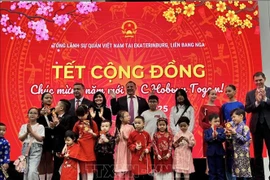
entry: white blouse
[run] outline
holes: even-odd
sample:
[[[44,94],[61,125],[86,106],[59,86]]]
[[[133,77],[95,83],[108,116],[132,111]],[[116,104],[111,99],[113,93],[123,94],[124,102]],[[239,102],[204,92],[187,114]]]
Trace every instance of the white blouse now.
[[[36,123],[38,124],[32,125],[31,126],[33,131],[37,133],[39,136],[44,137],[45,137],[45,129],[43,125]],[[30,136],[30,134],[28,134],[26,139],[22,142],[25,143],[29,143],[31,139],[33,139],[32,143],[36,143],[43,144],[43,142],[41,142],[37,141],[34,137]],[[19,137],[23,135],[27,132],[27,124],[23,124],[20,129],[19,136]]]
[[[175,111],[177,111],[176,106],[174,106],[171,108],[170,115],[170,127],[173,134],[174,135],[180,131],[180,129],[178,125],[175,126],[175,125],[179,119],[185,109],[185,106],[183,105],[178,105],[178,112]],[[190,121],[189,128],[188,126],[188,131],[193,132],[194,128],[195,121],[195,117],[194,108],[191,106],[189,106],[189,107],[183,115],[184,116],[188,117]]]

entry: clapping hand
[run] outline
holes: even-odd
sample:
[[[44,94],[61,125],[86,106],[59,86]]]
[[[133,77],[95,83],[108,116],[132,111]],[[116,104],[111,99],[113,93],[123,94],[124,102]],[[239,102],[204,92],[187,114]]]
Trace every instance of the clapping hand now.
[[[104,109],[105,108],[101,107],[99,112],[98,113],[100,118],[103,119],[104,119],[103,115],[104,111]]]
[[[110,89],[109,93],[112,99],[115,98],[116,98],[116,93],[111,90]]]
[[[89,111],[91,118],[94,119],[96,115],[96,110],[95,112],[92,106]]]
[[[27,124],[27,131],[30,135],[31,134],[33,130],[32,129],[31,125],[29,124]]]

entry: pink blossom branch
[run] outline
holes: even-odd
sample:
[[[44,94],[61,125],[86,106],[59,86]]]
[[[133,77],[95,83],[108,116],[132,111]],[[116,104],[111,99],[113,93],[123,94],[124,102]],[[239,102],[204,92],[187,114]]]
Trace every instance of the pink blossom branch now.
[[[30,16],[22,12],[13,11],[8,9],[2,8],[0,8],[0,11],[6,11],[10,13],[15,13],[16,14],[23,15],[30,20],[36,19],[37,18],[42,19],[49,22],[55,22],[52,20],[50,20],[41,16]]]

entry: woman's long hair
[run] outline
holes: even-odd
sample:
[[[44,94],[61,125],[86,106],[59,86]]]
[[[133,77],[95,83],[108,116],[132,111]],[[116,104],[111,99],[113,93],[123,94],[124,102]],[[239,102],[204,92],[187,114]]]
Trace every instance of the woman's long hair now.
[[[121,125],[122,123],[121,118],[125,118],[124,117],[125,112],[128,112],[124,110],[120,110],[117,114],[116,118],[116,122],[115,129],[116,127],[115,131],[115,135],[113,136],[117,137],[117,136],[120,131]]]
[[[178,103],[177,98],[178,94],[182,95],[184,97],[184,101],[183,104],[187,107],[192,106],[187,96],[187,94],[185,90],[183,89],[178,89],[175,93],[175,104],[177,111],[176,112],[180,111],[179,110],[178,106],[179,102]]]

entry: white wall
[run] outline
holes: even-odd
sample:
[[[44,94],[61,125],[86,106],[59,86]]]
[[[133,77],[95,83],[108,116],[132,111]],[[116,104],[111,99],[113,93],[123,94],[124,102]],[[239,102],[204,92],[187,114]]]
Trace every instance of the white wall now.
[[[259,1],[259,5],[260,25],[261,43],[262,55],[262,59],[263,71],[265,74],[267,79],[266,84],[268,86],[270,86],[270,2],[268,1]],[[268,158],[264,158],[264,164],[265,176],[265,180],[267,180],[270,175],[270,173],[268,167],[269,162]]]

